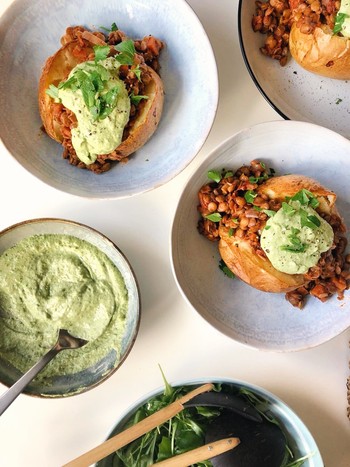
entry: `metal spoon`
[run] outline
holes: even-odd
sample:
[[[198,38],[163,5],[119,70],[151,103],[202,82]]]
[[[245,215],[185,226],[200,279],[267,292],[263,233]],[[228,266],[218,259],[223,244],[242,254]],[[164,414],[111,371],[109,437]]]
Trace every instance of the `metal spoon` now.
[[[231,464],[237,467],[280,467],[282,464],[287,454],[286,449],[286,438],[279,426],[264,419],[260,422],[251,420],[244,416],[240,416],[229,410],[224,409],[221,414],[209,425],[206,432],[205,441],[207,443],[213,442],[222,438],[232,436],[240,438],[240,444],[233,450],[222,454],[211,459],[213,467],[226,467]]]
[[[24,389],[45,366],[62,350],[79,348],[87,344],[87,340],[72,336],[67,330],[61,329],[60,328],[57,342],[45,355],[14,384],[0,397],[0,416],[5,411]]]

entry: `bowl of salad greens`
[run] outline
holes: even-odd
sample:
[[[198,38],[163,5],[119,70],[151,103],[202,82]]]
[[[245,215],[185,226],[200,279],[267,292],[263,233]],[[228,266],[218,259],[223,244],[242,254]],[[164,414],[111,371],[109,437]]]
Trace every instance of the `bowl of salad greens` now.
[[[261,416],[264,423],[271,424],[278,428],[282,433],[284,445],[284,458],[279,467],[320,467],[324,466],[319,450],[309,430],[295,412],[280,399],[268,391],[262,388],[243,381],[230,379],[212,379],[183,381],[171,384],[164,379],[164,386],[155,390],[141,398],[128,408],[118,421],[108,438],[112,437],[173,402],[204,383],[214,383],[214,392],[219,392],[226,396],[242,399],[242,403],[249,407]],[[220,407],[194,406],[185,404],[185,408],[173,418],[147,433],[99,462],[97,467],[147,467],[156,463],[206,444],[206,433],[210,431],[210,427],[225,409]],[[219,462],[219,456],[193,465],[195,467],[213,467],[232,464]],[[246,458],[241,455],[240,460],[237,464],[241,467],[251,467],[252,464],[241,461]],[[244,438],[241,442],[233,451],[244,450]],[[242,416],[237,413],[237,418]]]

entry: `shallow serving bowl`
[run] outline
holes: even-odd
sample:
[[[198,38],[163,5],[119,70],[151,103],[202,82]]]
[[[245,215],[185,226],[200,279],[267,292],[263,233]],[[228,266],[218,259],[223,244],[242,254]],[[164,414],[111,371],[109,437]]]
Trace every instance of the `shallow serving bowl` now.
[[[294,411],[275,395],[261,387],[239,380],[227,378],[200,379],[179,381],[171,384],[172,387],[184,386],[188,386],[189,390],[193,389],[198,386],[207,383],[223,384],[229,386],[235,390],[244,389],[251,392],[254,395],[265,400],[268,403],[266,408],[272,416],[278,420],[283,431],[296,459],[305,456],[311,456],[303,462],[303,467],[323,467],[323,462],[318,448],[312,435],[303,422]],[[165,388],[158,388],[153,391],[143,396],[133,404],[121,415],[109,436],[110,437],[122,431],[135,412],[150,399],[163,393]],[[117,464],[113,463],[115,455],[113,454],[96,464],[100,467],[112,467]]]
[[[32,236],[44,234],[56,234],[72,236],[85,241],[96,247],[109,258],[119,271],[124,281],[128,299],[125,324],[121,338],[120,351],[119,356],[112,345],[104,347],[103,352],[99,353],[97,357],[90,360],[95,362],[82,370],[68,374],[62,366],[56,373],[39,380],[34,379],[24,390],[26,394],[44,397],[62,397],[81,393],[94,387],[106,380],[117,370],[127,357],[136,339],[139,327],[140,317],[140,301],[138,284],[130,264],[120,249],[101,233],[85,225],[67,220],[43,218],[44,219],[33,219],[16,224],[0,232],[0,256],[8,249],[12,247],[22,240]],[[0,352],[0,381],[5,385],[10,386],[19,379],[22,373],[5,359]],[[0,310],[0,322],[2,313],[6,318],[7,310]],[[91,352],[88,342],[85,348],[87,352]],[[75,352],[77,351],[66,350],[62,352]],[[95,346],[91,351],[95,353]]]
[[[310,296],[303,310],[296,309],[285,299],[284,294],[264,293],[253,288],[238,279],[228,278],[219,268],[220,257],[217,243],[209,241],[197,231],[198,216],[198,192],[201,186],[208,182],[207,174],[209,170],[234,170],[254,159],[261,160],[274,169],[277,175],[292,173],[305,175],[318,180],[337,194],[337,206],[346,223],[350,228],[350,188],[348,177],[350,166],[350,141],[332,131],[310,123],[287,121],[283,120],[259,124],[243,130],[234,135],[213,151],[189,179],[183,191],[176,210],[171,233],[171,253],[173,272],[180,290],[187,301],[206,321],[225,334],[237,341],[255,348],[276,351],[291,351],[305,349],[321,344],[338,335],[350,326],[350,297],[347,291],[344,300],[340,301],[334,296],[324,304]]]
[[[251,26],[251,22],[256,6],[254,1],[239,0],[238,9],[238,25],[240,45],[244,60],[251,77],[259,90],[269,103],[283,118],[314,123],[335,131],[348,138],[350,137],[350,116],[348,111],[350,104],[350,96],[348,90],[349,82],[345,80],[338,80],[327,78],[308,72],[301,67],[290,57],[288,62],[283,68],[278,61],[265,56],[259,50],[263,45],[266,36],[258,32],[254,32]]]
[[[196,15],[185,0],[120,0],[116,2],[88,0],[77,2],[62,0],[54,5],[44,0],[15,0],[0,20],[0,69],[2,78],[0,84],[0,137],[10,153],[23,167],[40,180],[57,189],[78,196],[96,198],[122,198],[151,190],[167,182],[183,170],[196,155],[204,143],[213,123],[218,101],[218,81],[216,63],[208,37]],[[155,133],[145,146],[135,153],[126,164],[115,164],[111,170],[100,175],[71,166],[62,156],[62,147],[42,132],[37,100],[38,84],[43,64],[60,46],[60,38],[68,26],[83,25],[89,28],[110,28],[113,22],[132,38],[140,38],[151,34],[166,42],[166,47],[161,53],[160,62],[165,91],[164,109],[160,124]]]

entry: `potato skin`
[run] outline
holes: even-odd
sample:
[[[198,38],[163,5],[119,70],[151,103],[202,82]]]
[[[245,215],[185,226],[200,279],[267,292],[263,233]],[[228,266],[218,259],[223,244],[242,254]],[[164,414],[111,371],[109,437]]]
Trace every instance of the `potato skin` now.
[[[42,72],[39,83],[39,112],[46,131],[49,136],[60,143],[64,140],[59,125],[54,118],[55,101],[45,92],[51,84],[57,86],[61,81],[66,79],[73,68],[80,63],[88,60],[89,55],[93,53],[93,48],[87,45],[83,49],[79,46],[78,41],[71,41],[63,46],[53,55],[46,60]]]
[[[263,258],[257,255],[248,242],[243,239],[233,236],[229,237],[227,227],[220,227],[219,232],[220,237],[219,246],[220,255],[227,266],[236,276],[251,286],[262,291],[279,293],[293,290],[301,286],[307,282],[302,274],[292,275],[281,272],[275,269],[267,258]]]
[[[325,77],[342,80],[350,79],[350,39],[345,37],[334,35],[330,28],[326,26],[316,28],[312,34],[303,34],[294,22],[291,29],[289,39],[289,46],[291,54],[295,61],[306,70]]]
[[[306,284],[309,281],[301,274],[289,274],[278,271],[272,265],[268,258],[261,257],[256,254],[249,242],[234,235],[229,236],[227,227],[220,226],[219,231],[219,251],[222,258],[226,265],[235,275],[248,284],[255,288],[266,292],[279,293],[286,293]],[[261,184],[257,190],[258,194],[264,194],[268,195],[270,199],[284,200],[286,196],[292,196],[302,189],[306,189],[313,193],[320,203],[319,209],[323,212],[330,213],[336,210],[335,205],[336,195],[313,179],[300,175],[284,175],[286,176],[272,177]]]
[[[88,60],[93,52],[92,46],[86,44],[83,48],[76,40],[67,43],[62,47],[52,56],[48,58],[43,68],[39,84],[39,112],[46,131],[50,137],[60,143],[64,140],[61,133],[60,126],[54,119],[54,113],[56,104],[52,98],[45,93],[51,83],[56,86],[62,81],[66,79],[71,70],[78,64]],[[164,98],[164,92],[163,83],[159,75],[150,67],[146,65],[152,79],[146,88],[145,93],[148,97],[127,138],[116,148],[116,152],[120,155],[120,159],[128,156],[143,146],[154,133],[159,123],[162,113]]]

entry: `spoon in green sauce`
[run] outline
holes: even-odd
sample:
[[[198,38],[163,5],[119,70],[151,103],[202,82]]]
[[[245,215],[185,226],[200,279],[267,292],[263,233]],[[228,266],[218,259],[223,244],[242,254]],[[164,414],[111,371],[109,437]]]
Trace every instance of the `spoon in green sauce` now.
[[[87,340],[73,336],[65,329],[59,329],[58,338],[56,344],[32,367],[0,397],[0,416],[7,409],[23,390],[45,366],[62,350],[71,349],[77,349],[88,343]]]

